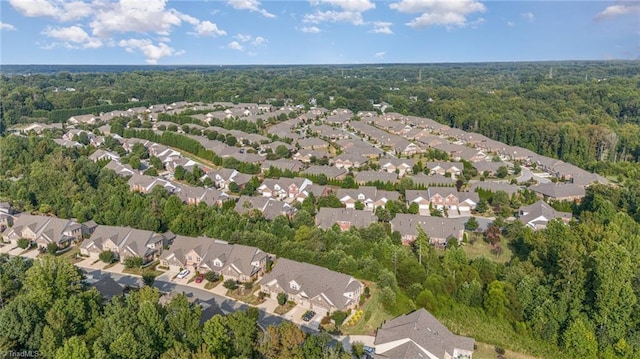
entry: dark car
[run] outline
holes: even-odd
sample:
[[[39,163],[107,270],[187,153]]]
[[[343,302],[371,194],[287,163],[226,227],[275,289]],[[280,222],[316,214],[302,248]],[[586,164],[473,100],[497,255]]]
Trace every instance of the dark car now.
[[[308,310],[310,311],[307,311],[303,314],[302,319],[307,322],[311,320],[316,314],[315,312]]]
[[[204,278],[204,275],[205,274],[201,273],[196,277],[195,282],[196,283],[200,283],[202,282]]]

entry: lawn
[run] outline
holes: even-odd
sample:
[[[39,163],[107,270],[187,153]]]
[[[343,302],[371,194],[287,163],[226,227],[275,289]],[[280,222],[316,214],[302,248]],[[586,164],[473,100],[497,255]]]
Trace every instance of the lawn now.
[[[59,255],[59,257],[63,258],[67,258],[73,263],[77,263],[85,259],[85,258],[79,256],[80,252],[79,248],[76,247],[72,249]]]
[[[205,284],[204,288],[208,290],[215,288],[218,285],[222,282],[222,278],[219,276],[217,281],[209,282],[209,281]]]
[[[242,285],[237,289],[227,291],[226,295],[235,299],[251,305],[257,305],[265,302],[267,299],[261,299],[254,294],[259,290],[259,286],[255,285],[251,290],[245,290]]]
[[[484,256],[495,261],[499,263],[505,263],[511,259],[512,253],[508,246],[506,242],[501,242],[500,244],[502,248],[502,254],[497,256],[491,252],[491,245],[479,238],[473,244],[469,243],[464,243],[462,247],[466,254],[469,259],[473,259],[477,257]]]
[[[288,301],[285,305],[281,306],[282,305],[279,305],[275,308],[274,313],[279,315],[283,315],[285,314],[295,307],[296,303],[292,301]]]
[[[365,302],[362,307],[356,309],[358,310],[362,310],[364,314],[360,320],[353,326],[343,326],[340,328],[344,335],[375,335],[375,331],[384,321],[392,318],[391,314],[386,313],[381,303],[379,302],[378,297],[379,291],[374,284],[369,284],[371,296]]]
[[[123,273],[131,274],[133,275],[142,276],[144,272],[145,273],[150,273],[155,277],[156,277],[164,273],[164,272],[157,270],[156,269],[156,265],[157,266],[159,262],[150,265],[143,268],[142,267],[130,268],[126,268],[126,266],[123,270]]]
[[[495,349],[495,346],[480,342],[476,342],[477,349],[473,353],[473,359],[496,359],[498,355]],[[537,357],[521,353],[514,352],[509,350],[505,350],[504,358],[513,359],[534,359],[539,357]]]

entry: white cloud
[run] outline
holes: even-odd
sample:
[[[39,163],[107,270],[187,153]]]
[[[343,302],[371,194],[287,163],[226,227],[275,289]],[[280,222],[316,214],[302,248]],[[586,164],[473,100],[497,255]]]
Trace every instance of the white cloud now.
[[[527,13],[522,13],[521,16],[527,20],[529,22],[534,22],[535,20],[535,15],[531,12],[525,12]]]
[[[442,26],[449,27],[453,26],[464,27],[468,25],[468,16],[480,12],[486,11],[486,6],[477,0],[457,0],[453,1],[443,0],[401,0],[401,1],[390,4],[389,7],[400,12],[412,14],[417,13],[421,13],[421,15],[407,23],[407,25],[415,28],[419,28],[433,26]]]
[[[233,41],[228,44],[228,48],[239,51],[243,51],[244,47],[238,42],[237,41]]]
[[[141,33],[156,33],[162,35],[168,35],[173,27],[178,26],[184,21],[193,24],[197,23],[197,19],[187,15],[182,14],[174,9],[165,9],[166,0],[121,0],[119,3],[101,7],[96,13],[93,20],[90,25],[93,30],[94,35],[101,37],[108,37],[115,33],[126,33],[130,32]]]
[[[97,38],[89,36],[89,35],[85,30],[78,26],[71,26],[69,27],[47,27],[42,33],[47,36],[61,42],[65,47],[72,48],[98,48],[104,46],[101,40]]]
[[[260,1],[256,0],[229,0],[229,5],[233,7],[234,9],[239,10],[248,10],[253,12],[257,12],[265,17],[270,18],[275,18],[276,16],[270,13],[264,9],[260,7]]]
[[[176,53],[176,51],[165,43],[159,43],[158,45],[154,45],[150,39],[129,39],[119,41],[118,46],[125,48],[126,52],[134,53],[136,50],[141,52],[145,55],[147,64],[156,64],[161,58],[178,54],[179,55],[183,54],[183,51]]]
[[[306,14],[303,20],[306,23],[312,23],[316,24],[324,22],[347,22],[351,23],[355,25],[363,25],[364,23],[361,13],[357,12],[343,11],[318,11],[313,14]]]
[[[595,16],[595,20],[598,21],[604,20],[615,17],[630,14],[636,14],[640,17],[640,4],[636,3],[627,4],[621,5],[613,5],[609,6]]]
[[[387,52],[377,52],[376,54],[375,52],[374,58],[379,59],[383,59],[386,53]]]
[[[233,37],[237,39],[241,42],[247,42],[251,40],[253,36],[249,35],[237,34],[237,35]]]
[[[369,0],[320,0],[314,4],[324,3],[339,7],[346,11],[357,12],[363,12],[375,8],[375,4]]]
[[[201,37],[214,37],[223,36],[227,35],[226,31],[219,29],[216,24],[209,21],[203,21],[194,26],[195,34]]]
[[[320,33],[321,31],[322,30],[315,26],[313,26],[305,27],[307,26],[300,28],[300,31],[307,33]]]
[[[258,46],[264,44],[268,42],[268,40],[263,37],[259,36],[258,36],[253,40],[252,45],[254,46]]]
[[[374,28],[370,31],[371,33],[386,34],[393,34],[393,32],[390,27],[391,27],[392,23],[388,22],[374,22],[373,24]]]
[[[51,17],[60,21],[68,21],[81,19],[90,16],[93,11],[92,4],[82,1],[72,1],[68,2],[45,0],[9,0],[14,9],[28,17]]]
[[[515,23],[511,21],[507,21],[506,25],[509,27],[514,27],[516,24]]]
[[[12,24],[5,23],[1,21],[0,22],[0,30],[5,30],[14,31],[16,30],[15,26],[11,25]]]

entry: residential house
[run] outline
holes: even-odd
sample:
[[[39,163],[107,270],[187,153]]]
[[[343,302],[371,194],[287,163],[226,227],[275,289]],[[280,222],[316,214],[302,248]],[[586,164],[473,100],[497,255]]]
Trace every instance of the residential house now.
[[[265,272],[270,258],[268,254],[255,247],[236,244],[230,244],[226,242],[205,237],[190,237],[178,236],[169,250],[164,253],[160,260],[162,265],[168,267],[173,271],[178,271],[182,269],[189,269],[195,272],[208,272],[212,271],[226,279],[233,279],[240,282],[249,282],[257,279]]]
[[[261,169],[263,173],[273,167],[282,171],[286,171],[287,170],[293,172],[298,172],[302,169],[303,165],[301,161],[286,159],[279,159],[277,160],[266,160],[261,164]]]
[[[351,170],[349,169],[357,168],[363,165],[367,162],[367,159],[361,155],[357,154],[352,154],[344,153],[331,160],[331,163],[336,167],[342,169]]]
[[[78,142],[74,141],[67,140],[63,139],[53,139],[54,142],[59,145],[68,148],[80,148],[84,147],[83,145]]]
[[[586,194],[584,187],[573,184],[559,184],[550,182],[536,185],[529,187],[529,189],[537,194],[541,198],[547,200],[572,201],[580,201]]]
[[[100,149],[98,149],[88,157],[91,161],[96,162],[104,160],[115,161],[119,161],[120,157],[118,154],[113,152]]]
[[[411,313],[399,316],[382,324],[380,328],[376,331],[374,359],[409,359],[418,358],[441,359],[472,359],[475,343],[474,339],[454,334],[425,309],[421,308]]]
[[[13,217],[14,219],[12,205],[8,202],[0,202],[0,232],[4,232],[4,230],[8,227],[13,225]]]
[[[521,222],[535,230],[545,229],[549,221],[557,218],[568,224],[572,217],[571,213],[560,212],[553,209],[550,205],[540,199],[538,202],[528,206],[521,207],[519,211],[519,218]]]
[[[123,263],[126,258],[133,257],[141,257],[145,263],[152,261],[158,258],[168,241],[164,235],[145,230],[135,229],[128,227],[118,227],[101,225],[96,228],[91,236],[82,243],[80,250],[82,255],[97,259],[102,251],[110,251],[114,253],[116,258]]]
[[[478,173],[483,175],[486,174],[490,176],[495,176],[497,172],[500,167],[504,167],[509,168],[514,166],[510,163],[501,161],[497,162],[493,161],[479,161],[472,163],[473,167],[478,171]]]
[[[471,184],[470,189],[473,192],[478,192],[478,189],[495,193],[499,191],[502,191],[506,193],[511,197],[520,191],[520,187],[510,184],[502,182],[481,181],[479,182],[475,182]]]
[[[281,200],[289,198],[290,199],[296,198],[297,195],[304,190],[306,186],[313,184],[309,179],[296,177],[297,178],[286,178],[273,179],[265,179],[261,185],[256,189],[263,197],[273,197]]]
[[[314,137],[308,137],[310,138],[305,138],[297,140],[296,143],[297,146],[302,149],[318,150],[319,149],[326,149],[330,146],[329,145],[328,143],[318,138]]]
[[[401,177],[412,172],[413,167],[416,161],[412,159],[390,158],[384,158],[379,160],[379,164],[381,169],[389,173],[397,173],[399,177]]]
[[[355,182],[361,185],[369,183],[375,183],[373,182],[384,183],[394,183],[398,181],[397,174],[394,172],[390,173],[386,172],[372,171],[361,171],[356,173],[355,178]]]
[[[337,193],[338,199],[344,204],[346,208],[355,208],[356,203],[359,202],[363,204],[365,210],[374,211],[378,207],[384,207],[389,200],[398,200],[400,195],[398,192],[394,191],[379,190],[375,187],[369,186],[361,186],[357,189],[339,189]]]
[[[448,173],[453,179],[453,177],[461,175],[464,168],[463,163],[459,162],[426,162],[425,167],[431,175],[437,174],[445,176]]]
[[[241,196],[235,206],[235,211],[241,214],[249,213],[250,214],[254,211],[259,212],[266,219],[271,220],[280,215],[291,217],[295,214],[296,210],[294,207],[287,203],[272,198],[264,197],[259,197]]]
[[[13,226],[6,229],[2,235],[4,242],[10,242],[15,246],[20,238],[28,239],[33,243],[37,244],[39,248],[46,248],[49,244],[54,243],[60,248],[64,248],[81,240],[83,233],[83,229],[82,225],[72,220],[54,217],[22,213],[14,217]]]
[[[125,177],[131,176],[135,174],[139,172],[133,170],[133,169],[130,165],[126,164],[122,164],[116,161],[111,161],[102,168],[111,170],[115,172],[118,176]]]
[[[327,158],[329,155],[329,153],[325,151],[321,150],[312,150],[302,149],[295,153],[292,158],[293,160],[297,160],[306,163],[311,163],[314,158],[316,159]]]
[[[474,209],[479,201],[479,195],[474,192],[458,192],[456,188],[452,187],[430,187],[426,192],[432,207],[442,210],[445,209],[449,210],[468,211]]]
[[[176,190],[176,186],[170,182],[163,179],[150,176],[133,173],[131,177],[128,181],[131,191],[135,192],[148,193],[156,186],[162,187],[170,193],[172,193]]]
[[[323,207],[317,212],[315,222],[317,226],[323,229],[331,228],[333,225],[337,224],[342,231],[346,231],[352,228],[364,228],[369,227],[372,223],[377,223],[378,219],[371,211],[362,211],[353,209],[341,208],[325,208]]]
[[[438,174],[432,175],[427,175],[423,173],[418,173],[420,174],[413,175],[409,177],[413,182],[413,183],[417,185],[421,185],[427,187],[431,186],[442,187],[451,187],[455,186],[456,178],[447,177]]]
[[[99,121],[101,119],[97,116],[92,115],[94,114],[87,114],[85,115],[77,115],[73,116],[68,119],[67,118],[67,123],[71,125],[82,124],[87,124],[92,125]]]
[[[403,245],[409,245],[415,241],[419,233],[418,228],[421,228],[425,234],[429,239],[430,243],[436,247],[441,248],[445,247],[449,239],[455,239],[459,243],[463,240],[464,230],[464,225],[468,219],[466,218],[449,218],[430,216],[423,216],[398,213],[395,218],[391,220],[391,232],[399,231]]]
[[[318,312],[332,312],[338,310],[345,311],[356,306],[363,291],[363,284],[354,278],[348,275],[332,271],[326,268],[310,264],[295,261],[284,258],[280,258],[270,272],[264,275],[261,281],[261,291],[275,299],[279,293],[287,293],[288,299],[303,307]]]
[[[184,185],[179,185],[176,189],[175,194],[185,203],[191,205],[196,205],[203,202],[209,206],[222,206],[223,202],[229,200],[229,195],[214,188],[207,188]]]
[[[343,180],[348,172],[345,168],[339,168],[332,166],[309,166],[308,168],[301,171],[301,173],[310,175],[314,176],[325,175],[328,179],[332,179]]]

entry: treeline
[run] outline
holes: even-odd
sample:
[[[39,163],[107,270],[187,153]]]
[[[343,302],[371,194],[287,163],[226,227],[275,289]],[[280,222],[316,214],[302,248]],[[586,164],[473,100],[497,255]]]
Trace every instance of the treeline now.
[[[330,343],[332,338],[327,334],[309,335],[290,322],[268,326],[263,333],[258,326],[259,311],[255,308],[234,312],[224,316],[216,315],[203,321],[201,306],[191,303],[184,294],[177,295],[166,304],[159,304],[160,294],[156,288],[144,287],[138,291],[132,291],[125,297],[117,296],[106,303],[98,291],[82,282],[83,274],[65,258],[48,256],[36,261],[16,257],[0,256],[0,283],[3,289],[0,299],[0,349],[5,353],[21,353],[25,351],[43,358],[66,359],[116,358],[173,359],[254,358],[274,359],[279,358],[321,358],[352,359],[351,353],[345,353],[341,346]]]
[[[535,232],[518,222],[507,224],[499,216],[490,236],[492,243],[503,242],[515,255],[502,265],[486,257],[468,258],[463,249],[453,246],[444,251],[432,249],[427,243],[428,239],[422,233],[413,247],[402,247],[398,232],[391,233],[381,224],[342,232],[336,228],[321,230],[315,226],[312,212],[318,208],[307,200],[293,219],[281,216],[269,222],[254,213],[242,216],[230,209],[182,204],[178,198],[158,189],[146,195],[131,192],[123,179],[80,156],[76,150],[54,146],[46,139],[11,136],[0,141],[1,154],[19,154],[10,159],[3,157],[0,165],[4,176],[0,182],[1,197],[12,200],[17,209],[50,213],[63,217],[74,217],[81,221],[92,219],[101,224],[133,227],[193,236],[202,235],[254,246],[281,257],[312,263],[375,282],[380,294],[378,299],[389,313],[396,315],[424,306],[455,331],[481,341],[549,358],[633,358],[640,350],[640,225],[629,214],[637,217],[638,192],[628,192],[621,188],[590,187],[582,206],[577,208],[578,220],[568,225],[552,220],[547,230]]]

